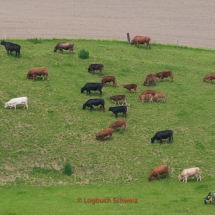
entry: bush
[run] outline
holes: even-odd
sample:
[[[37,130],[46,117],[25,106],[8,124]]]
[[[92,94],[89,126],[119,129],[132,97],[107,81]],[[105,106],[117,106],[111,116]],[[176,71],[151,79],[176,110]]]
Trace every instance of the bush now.
[[[83,49],[79,52],[79,58],[84,59],[90,58],[89,57],[89,52]]]
[[[67,161],[64,165],[63,172],[63,174],[65,174],[69,176],[73,173],[72,170],[71,164],[68,162]]]

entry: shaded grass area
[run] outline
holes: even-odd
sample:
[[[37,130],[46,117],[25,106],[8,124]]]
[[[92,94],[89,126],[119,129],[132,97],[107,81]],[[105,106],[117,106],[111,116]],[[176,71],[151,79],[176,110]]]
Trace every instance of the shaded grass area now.
[[[203,179],[209,177],[214,178],[214,168],[213,164],[214,150],[214,122],[213,118],[214,100],[213,92],[215,85],[204,83],[202,80],[205,75],[214,71],[215,63],[213,50],[194,49],[186,47],[177,47],[168,45],[152,44],[152,50],[146,50],[142,45],[140,49],[125,42],[117,41],[72,40],[75,44],[74,54],[70,54],[66,51],[62,54],[53,52],[54,47],[60,40],[44,40],[33,39],[29,40],[17,40],[11,41],[21,45],[21,57],[7,56],[3,46],[1,46],[0,55],[2,62],[0,66],[0,77],[1,83],[0,90],[1,140],[0,160],[0,180],[1,184],[11,183],[52,185],[59,184],[77,184],[124,183],[142,178],[146,179],[152,168],[166,162],[170,167],[170,177],[175,178],[186,167],[199,166],[202,170]],[[100,111],[98,107],[91,111],[87,109],[82,111],[82,104],[91,98],[98,98],[100,93],[94,92],[88,97],[85,93],[81,94],[80,89],[88,82],[100,82],[101,78],[97,73],[93,75],[87,72],[87,67],[92,63],[104,63],[104,75],[116,75],[117,85],[115,89],[110,83],[104,88],[102,97],[105,101],[106,112]],[[109,126],[116,120],[113,114],[107,111],[109,106],[114,106],[109,97],[118,94],[126,94],[127,100],[130,105],[127,119],[128,131],[120,130],[113,135],[113,140],[98,141],[94,137],[99,131]],[[142,104],[136,96],[145,90],[154,88],[159,92],[165,92],[167,103]],[[172,70],[174,78],[173,84],[166,79],[155,86],[142,86],[146,75],[165,70]],[[150,143],[150,138],[159,130],[172,129],[174,133],[174,141],[169,145],[165,140],[163,145]],[[4,108],[4,104],[13,97],[29,96],[29,111],[24,110],[20,107],[16,111]],[[49,75],[49,81],[43,81],[38,77],[36,81],[28,80],[25,75],[32,67],[48,67]],[[62,168],[66,161],[70,161],[74,173],[70,177],[62,175]],[[138,83],[137,95],[128,93],[122,86],[123,84]],[[78,57],[78,52],[83,49],[89,51],[89,58],[83,60]]]

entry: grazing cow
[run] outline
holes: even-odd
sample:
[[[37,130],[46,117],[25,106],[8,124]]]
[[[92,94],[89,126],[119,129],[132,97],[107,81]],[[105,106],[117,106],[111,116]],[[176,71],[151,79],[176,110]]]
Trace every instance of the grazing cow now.
[[[95,70],[99,70],[101,76],[102,74],[102,72],[104,68],[104,65],[102,64],[91,64],[88,68],[88,72],[90,72],[94,73]]]
[[[10,110],[13,106],[16,111],[16,105],[24,105],[24,109],[23,107],[24,110],[25,108],[28,109],[28,97],[21,97],[17,98],[14,98],[9,101],[5,104],[5,108],[10,107]]]
[[[151,83],[155,85],[156,85],[156,76],[153,74],[149,74],[148,76],[147,74],[145,81],[144,82],[144,86],[149,85]]]
[[[110,136],[110,139],[112,139],[112,128],[107,128],[101,131],[96,135],[96,139],[100,139],[104,140],[104,137],[109,136]]]
[[[102,83],[88,83],[86,84],[85,85],[85,86],[81,88],[81,93],[82,93],[86,90],[87,91],[87,95],[91,95],[90,94],[91,89],[93,91],[97,91],[97,89],[100,93],[100,97],[102,93],[102,87],[103,87]]]
[[[142,94],[137,97],[141,100],[142,100],[142,102],[143,104],[145,100],[148,100],[151,104],[152,102],[152,98],[153,98],[151,94]]]
[[[125,131],[127,127],[127,123],[126,120],[120,120],[116,121],[109,127],[115,130],[116,132],[117,128],[124,127],[124,129]]]
[[[157,93],[153,96],[152,100],[155,101],[157,101],[158,103],[159,98],[160,100],[161,98],[162,102],[166,102],[165,95],[165,93],[161,92],[162,93]]]
[[[157,73],[154,75],[160,79],[158,80],[162,80],[163,82],[163,78],[165,78],[170,77],[170,81],[173,81],[173,76],[172,71],[165,71]]]
[[[87,108],[85,107],[90,107],[90,110],[94,109],[93,108],[93,106],[101,106],[99,107],[103,109],[104,112],[104,99],[97,98],[99,99],[89,99],[88,101],[83,104],[83,109]]]
[[[211,83],[214,78],[215,80],[215,73],[211,73],[211,74],[206,75],[203,80],[204,82],[208,82]]]
[[[154,137],[151,138],[151,143],[154,143],[155,140],[160,140],[160,144],[162,144],[162,139],[169,139],[169,142],[173,140],[173,131],[171,130],[166,130],[164,131],[160,131],[155,134]]]
[[[118,113],[122,112],[124,117],[126,117],[127,107],[128,106],[118,106],[114,107],[110,107],[108,110],[108,111],[112,111],[115,115],[117,117],[118,117]]]
[[[111,100],[115,102],[114,104],[115,106],[117,102],[119,105],[119,101],[122,101],[122,105],[125,104],[126,105],[127,104],[126,97],[125,95],[117,95],[113,96],[110,96],[110,100]]]
[[[138,48],[140,48],[140,44],[146,44],[146,48],[151,48],[150,43],[150,37],[148,36],[135,36],[131,41],[132,46],[133,44],[137,44],[138,46]]]
[[[152,89],[153,90],[146,90],[141,93],[143,94],[151,94],[153,97],[156,93],[156,90]]]
[[[33,68],[30,70],[29,71],[27,74],[27,78],[30,78],[28,79],[32,78],[33,80],[34,81],[37,75],[38,76],[42,76],[44,81],[45,77],[47,81],[48,79],[48,72],[47,68],[43,67],[38,67],[40,68]]]
[[[163,164],[163,165],[158,166],[152,169],[152,170],[148,177],[148,182],[150,182],[153,176],[156,181],[157,176],[158,177],[160,181],[160,175],[165,174],[166,174],[166,178],[168,178],[168,166],[167,164]]]
[[[55,52],[58,50],[60,50],[61,53],[63,53],[63,50],[69,50],[71,54],[73,52],[74,48],[74,43],[68,42],[60,42],[55,46],[54,51]]]
[[[106,83],[109,82],[113,82],[113,86],[116,87],[116,80],[115,76],[104,76],[101,81],[101,82],[103,85],[104,87]]]
[[[129,84],[127,85],[123,85],[124,88],[128,89],[131,94],[131,92],[132,88],[133,89],[135,94],[136,92],[137,84]]]
[[[17,44],[11,43],[12,42],[1,41],[1,45],[4,45],[8,55],[10,52],[10,55],[12,51],[15,51],[16,52],[16,56],[19,55],[20,57],[20,52],[21,46]]]
[[[188,177],[192,177],[196,176],[197,180],[197,182],[199,178],[201,182],[200,168],[198,167],[194,167],[192,168],[184,169],[178,177],[179,182],[182,178],[183,180],[183,182],[187,183],[187,179]]]

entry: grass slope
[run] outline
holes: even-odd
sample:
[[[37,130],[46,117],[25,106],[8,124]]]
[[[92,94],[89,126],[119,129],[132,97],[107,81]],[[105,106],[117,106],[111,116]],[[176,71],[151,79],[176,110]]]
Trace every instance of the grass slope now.
[[[125,42],[115,41],[73,40],[75,47],[74,54],[53,52],[53,48],[59,40],[32,40],[16,40],[10,41],[22,45],[21,57],[7,56],[3,45],[0,50],[1,63],[0,68],[0,117],[0,140],[1,144],[0,157],[0,171],[1,197],[0,210],[1,214],[92,214],[188,214],[203,214],[211,211],[211,207],[203,204],[203,199],[209,191],[214,190],[214,119],[214,84],[208,84],[201,81],[205,75],[214,71],[215,65],[214,55],[215,51],[157,44],[153,44],[151,50],[129,45]],[[100,82],[101,77],[87,72],[87,66],[92,63],[103,63],[105,67],[104,75],[115,75],[117,80],[116,89],[110,83],[105,87],[102,96],[105,100],[106,111],[102,112],[97,107],[92,112],[88,109],[82,111],[82,104],[90,98],[98,98],[100,93],[94,92],[89,96],[80,93],[80,89],[86,82]],[[95,134],[107,127],[116,120],[113,114],[106,109],[114,104],[109,99],[110,95],[125,94],[130,105],[127,117],[128,131],[119,130],[114,134],[112,140],[99,141],[95,139]],[[167,103],[141,103],[135,94],[129,94],[121,85],[130,83],[140,84],[137,89],[138,94],[147,89],[155,89],[159,92],[166,92]],[[133,203],[105,204],[78,203],[77,198],[102,198],[115,197],[138,198],[138,204]],[[142,85],[146,75],[165,70],[173,70],[174,82],[170,83],[168,79],[154,86],[146,87]],[[179,183],[177,177],[181,170],[193,166],[199,166],[202,170],[202,182],[197,182],[193,179],[189,179],[187,184]],[[147,177],[152,168],[166,162],[170,167],[170,178],[166,180],[147,182]],[[150,139],[157,131],[171,128],[174,132],[174,140],[172,144],[150,143]],[[29,96],[29,110],[17,109],[5,109],[4,104],[13,97]],[[25,77],[31,67],[47,67],[49,71],[49,81],[43,81],[39,78],[34,82]],[[69,177],[62,174],[62,168],[66,161],[70,162],[74,173]],[[82,60],[78,57],[78,53],[82,48],[90,52],[90,58]]]
[[[20,59],[7,55],[2,45],[0,55],[2,62],[0,67],[1,123],[0,179],[2,184],[16,180],[26,183],[52,184],[61,183],[120,183],[129,180],[141,180],[145,181],[152,167],[166,162],[170,167],[170,176],[175,178],[184,167],[198,166],[203,170],[202,174],[203,178],[210,177],[214,178],[214,168],[213,164],[214,146],[213,140],[215,136],[213,114],[214,105],[213,84],[202,83],[202,79],[207,74],[214,71],[215,64],[214,57],[214,51],[152,44],[152,50],[139,49],[124,42],[112,41],[74,40],[75,46],[74,54],[53,52],[53,48],[59,40],[36,40],[20,40],[14,41],[22,46]],[[117,88],[107,83],[102,96],[105,100],[106,111],[102,112],[97,108],[91,112],[87,109],[82,111],[82,104],[90,98],[99,98],[98,92],[94,92],[89,96],[80,93],[80,88],[87,82],[100,82],[101,78],[97,74],[93,75],[87,72],[87,68],[90,63],[101,63],[105,65],[104,75],[115,75],[117,80]],[[115,133],[111,142],[108,138],[103,142],[95,139],[95,134],[107,127],[116,120],[113,114],[106,110],[114,104],[109,100],[109,95],[126,94],[130,105],[127,119],[128,130]],[[137,89],[139,94],[146,89],[156,88],[157,92],[166,92],[167,103],[141,103],[135,94],[130,94],[121,85],[130,83],[140,84]],[[154,86],[146,87],[142,85],[146,74],[153,73],[163,70],[173,70],[174,82],[170,83],[168,79]],[[150,139],[156,131],[170,129],[174,130],[174,142],[170,144],[151,144]],[[4,108],[4,103],[12,98],[22,96],[29,96],[29,111],[20,108],[16,111]],[[31,67],[48,67],[50,81],[43,81],[39,78],[34,82],[26,78],[26,74]],[[74,173],[71,177],[64,177],[61,173],[63,165],[67,160],[71,163]],[[83,48],[90,52],[90,58],[82,61],[78,56],[78,52]]]

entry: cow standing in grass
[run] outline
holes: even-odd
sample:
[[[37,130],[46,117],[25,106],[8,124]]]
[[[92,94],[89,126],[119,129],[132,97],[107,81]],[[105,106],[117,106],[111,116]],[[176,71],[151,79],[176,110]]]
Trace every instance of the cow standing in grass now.
[[[132,46],[134,44],[135,44],[139,47],[137,48],[140,48],[140,44],[146,44],[146,49],[151,48],[150,41],[150,37],[148,36],[135,36],[131,41]]]
[[[60,50],[61,53],[63,53],[63,50],[69,50],[71,54],[73,52],[74,48],[74,43],[68,42],[59,42],[54,48],[54,52],[57,52],[55,51]]]
[[[160,175],[165,174],[166,174],[166,178],[168,178],[168,166],[167,164],[163,164],[163,165],[158,166],[152,169],[152,170],[148,177],[148,182],[150,182],[153,176],[154,178],[155,179],[158,177],[160,181]]]
[[[16,56],[19,55],[20,57],[20,52],[21,46],[17,44],[11,43],[12,42],[1,41],[1,45],[4,45],[6,50],[8,54],[10,53],[11,55],[11,52],[15,51],[16,52]]]

